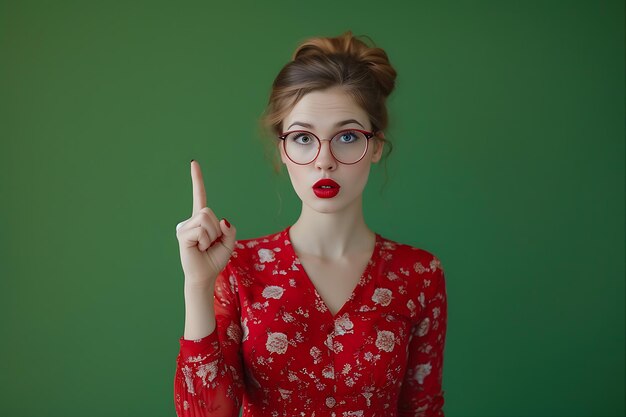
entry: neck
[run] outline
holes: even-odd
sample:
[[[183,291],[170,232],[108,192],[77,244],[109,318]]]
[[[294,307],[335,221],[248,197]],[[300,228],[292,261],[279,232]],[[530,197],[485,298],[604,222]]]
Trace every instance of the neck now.
[[[362,208],[362,200],[358,199],[352,206],[348,206],[344,210],[330,213],[319,212],[303,204],[300,216],[290,229],[289,233],[294,249],[301,254],[327,260],[337,260],[366,252],[371,252],[372,243],[375,239],[375,233],[369,229],[364,220]]]

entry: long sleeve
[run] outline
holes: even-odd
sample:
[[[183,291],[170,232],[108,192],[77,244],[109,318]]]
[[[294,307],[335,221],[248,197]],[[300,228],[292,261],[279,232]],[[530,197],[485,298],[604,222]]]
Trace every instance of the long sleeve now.
[[[198,340],[188,340],[180,337],[180,350],[176,360],[177,366],[174,381],[174,392],[176,413],[180,417],[239,417],[244,387],[244,381],[241,350],[242,332],[240,321],[240,304],[237,296],[236,283],[229,264],[216,278],[214,297],[214,306],[216,317],[216,329],[210,334]]]
[[[442,389],[443,363],[443,358],[447,324],[447,300],[445,274],[438,259],[433,255],[430,265],[430,271],[425,280],[424,289],[420,291],[419,300],[423,307],[420,317],[412,328],[407,369],[404,378],[399,397],[399,417],[444,417],[443,407],[444,401],[444,393]]]

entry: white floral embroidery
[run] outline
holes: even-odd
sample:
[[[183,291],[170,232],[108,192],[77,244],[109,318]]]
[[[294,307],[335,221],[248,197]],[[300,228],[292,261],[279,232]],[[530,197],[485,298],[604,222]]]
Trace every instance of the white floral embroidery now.
[[[390,281],[394,281],[398,279],[399,279],[398,275],[392,271],[391,271],[386,274],[387,279],[389,279]]]
[[[262,248],[258,250],[258,253],[259,259],[261,263],[272,262],[275,260],[275,255],[274,251],[267,249]]]
[[[282,297],[284,290],[282,287],[278,286],[266,286],[263,291],[262,293],[263,297],[268,298],[279,299]]]
[[[187,386],[187,390],[191,395],[195,395],[195,391],[193,383],[192,371],[190,367],[186,366],[181,369],[181,370],[184,376],[186,385]]]
[[[416,367],[414,378],[418,381],[419,384],[423,384],[424,380],[425,377],[430,374],[432,368],[430,363],[425,363],[427,364],[421,364]]]
[[[422,262],[418,262],[414,264],[414,269],[417,273],[421,274],[429,271],[429,269],[425,267],[420,263]]]
[[[417,335],[421,337],[425,335],[428,331],[430,326],[430,321],[428,317],[425,317],[419,324],[417,330]]]
[[[282,400],[283,399],[287,399],[291,396],[292,392],[292,391],[280,388],[278,390],[281,395]]]
[[[314,360],[314,364],[317,364],[321,362],[321,355],[322,353],[320,349],[315,346],[313,346],[310,350],[310,355],[312,356]]]
[[[287,337],[284,333],[276,332],[269,332],[266,344],[266,349],[271,352],[282,354],[286,352],[288,345],[288,341]]]
[[[364,359],[371,362],[375,362],[380,359],[380,354],[378,354],[374,355],[373,353],[368,351],[364,355]]]
[[[423,309],[425,306],[425,296],[423,292],[420,292],[419,297],[418,295],[418,300],[420,304],[422,307]]]
[[[322,313],[327,311],[328,309],[324,302],[320,299],[319,298],[315,299],[315,308]]]
[[[382,244],[382,249],[392,251],[396,249],[396,245],[394,242],[388,241],[384,241]]]
[[[389,331],[383,330],[378,332],[377,339],[375,343],[378,348],[387,352],[391,352],[395,345],[395,334]]]
[[[392,297],[392,291],[386,288],[376,288],[372,297],[372,301],[383,306],[387,306],[390,304]]]
[[[191,363],[201,362],[201,361],[205,360],[206,356],[207,355],[198,354],[200,355],[195,356],[191,356],[187,358],[186,362]]]
[[[339,353],[339,352],[343,351],[343,345],[339,342],[335,340],[334,341],[331,333],[330,335],[328,335],[325,342],[324,343],[327,347],[335,353]]]
[[[433,258],[430,263],[430,267],[432,271],[436,271],[437,269],[441,269],[441,264],[440,260],[437,257],[433,257]]]
[[[416,305],[412,299],[409,299],[407,302],[407,307],[409,310],[411,314],[411,316],[414,316],[416,313]]]
[[[306,318],[309,318],[309,314],[308,310],[301,309],[303,308],[301,307],[297,307],[299,308],[295,311],[296,313],[301,315]]]
[[[233,322],[231,322],[231,323],[228,327],[226,332],[229,339],[235,342],[240,342],[241,340],[242,334],[242,330],[240,326]]]
[[[346,313],[335,320],[335,335],[353,334],[354,333],[353,329],[354,325],[352,321],[349,319],[349,315]]]
[[[196,372],[196,375],[202,378],[202,382],[204,386],[207,386],[207,378],[208,382],[212,382],[217,375],[218,368],[218,364],[219,360],[216,360],[206,364],[199,365],[199,366]]]

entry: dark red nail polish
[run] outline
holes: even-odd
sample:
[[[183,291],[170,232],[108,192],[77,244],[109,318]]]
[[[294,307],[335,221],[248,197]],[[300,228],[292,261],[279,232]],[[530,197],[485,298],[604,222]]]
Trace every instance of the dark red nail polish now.
[[[228,222],[226,218],[224,218],[224,221],[227,227],[230,228],[231,226],[229,222]]]

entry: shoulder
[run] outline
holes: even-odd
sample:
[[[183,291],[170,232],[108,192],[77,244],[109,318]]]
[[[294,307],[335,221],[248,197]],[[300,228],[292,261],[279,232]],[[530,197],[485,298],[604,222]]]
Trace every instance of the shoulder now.
[[[263,263],[271,261],[280,256],[283,249],[288,242],[284,237],[285,230],[276,232],[257,237],[244,239],[236,239],[233,252],[231,257],[231,261],[241,267],[255,263]]]
[[[255,274],[265,269],[265,264],[280,258],[280,253],[284,253],[283,249],[286,243],[282,238],[284,235],[284,231],[280,231],[254,238],[240,239],[235,240],[233,251],[226,265],[220,274],[217,281],[230,284],[232,290],[236,290],[241,280],[246,280]]]
[[[381,244],[380,249],[384,257],[391,259],[403,265],[409,265],[413,267],[417,273],[432,272],[443,269],[440,259],[432,252],[426,249],[408,244],[399,242],[386,237],[381,236]]]
[[[412,286],[416,285],[418,289],[427,293],[431,293],[441,287],[445,287],[445,276],[443,266],[439,257],[431,251],[424,248],[405,243],[403,243],[381,236],[380,255],[387,263],[387,269],[393,273],[405,276],[408,284]]]

